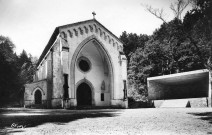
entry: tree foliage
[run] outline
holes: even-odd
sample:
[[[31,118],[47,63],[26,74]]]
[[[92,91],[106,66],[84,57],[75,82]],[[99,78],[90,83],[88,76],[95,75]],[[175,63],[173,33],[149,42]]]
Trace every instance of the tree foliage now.
[[[20,69],[20,71],[19,76],[21,80],[23,85],[27,83],[29,83],[33,81],[33,76],[35,72],[36,68],[36,64],[37,60],[34,61],[34,58],[29,54],[28,56],[25,50],[23,50],[19,57],[18,62]]]
[[[125,30],[120,37],[121,41],[125,42],[124,43],[124,52],[126,55],[128,61],[129,63],[131,53],[134,53],[137,48],[143,48],[146,41],[148,41],[149,37],[149,36],[144,34],[138,35],[135,33],[127,33]]]
[[[186,29],[187,35],[186,34],[187,37],[190,41],[196,48],[202,61],[207,68],[211,69],[212,66],[211,61],[211,57],[212,37],[212,2],[209,0],[194,0],[196,4],[195,8],[186,14],[183,21],[184,23],[184,28]]]
[[[18,57],[14,51],[15,46],[9,38],[2,36],[0,36],[0,106],[1,106],[9,102],[19,100],[23,98],[24,90],[24,83],[28,83],[33,81],[32,77],[34,73],[35,67],[32,62],[32,56],[28,56],[26,52],[27,51],[22,50],[24,51]]]
[[[4,101],[15,91],[15,89],[20,87],[19,84],[19,82],[17,70],[17,62],[16,64],[17,57],[13,50],[15,48],[14,44],[10,41],[10,39],[6,37],[0,36],[0,72],[0,98],[3,102]]]

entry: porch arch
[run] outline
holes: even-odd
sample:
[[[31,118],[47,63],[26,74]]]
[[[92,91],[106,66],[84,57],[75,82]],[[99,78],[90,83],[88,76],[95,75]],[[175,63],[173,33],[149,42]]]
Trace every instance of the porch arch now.
[[[98,44],[98,48],[102,50],[105,56],[108,63],[109,69],[110,81],[111,79],[110,83],[110,87],[111,99],[114,99],[114,75],[112,59],[109,52],[108,51],[105,47],[103,43],[94,35],[90,36],[85,39],[79,44],[74,53],[71,60],[70,65],[70,84],[71,88],[70,88],[74,93],[74,97],[76,100],[76,88],[78,87],[75,87],[75,64],[77,61],[78,56],[80,52],[83,48],[88,42],[93,41]]]
[[[31,95],[34,95],[37,90],[38,90],[43,94],[41,95],[45,95],[45,93],[40,87],[36,87],[32,92]]]

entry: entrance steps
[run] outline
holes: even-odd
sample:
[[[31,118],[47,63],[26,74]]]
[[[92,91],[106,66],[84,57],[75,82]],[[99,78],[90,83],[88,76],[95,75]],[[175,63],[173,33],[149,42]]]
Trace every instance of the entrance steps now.
[[[190,103],[188,99],[176,99],[172,100],[165,100],[160,107],[161,108],[181,108],[190,107]]]

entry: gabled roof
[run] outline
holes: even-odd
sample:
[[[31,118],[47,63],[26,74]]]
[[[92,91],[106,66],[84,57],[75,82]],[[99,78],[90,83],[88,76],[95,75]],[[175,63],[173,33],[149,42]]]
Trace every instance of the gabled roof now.
[[[46,54],[49,50],[55,41],[59,33],[61,28],[70,27],[71,27],[85,23],[94,22],[101,26],[103,28],[117,40],[123,44],[123,42],[115,35],[105,27],[99,22],[95,19],[90,19],[92,20],[88,20],[75,23],[64,25],[56,27],[51,37],[50,36],[50,40],[48,42],[41,55],[39,58],[37,65],[38,67],[40,63],[45,56]]]

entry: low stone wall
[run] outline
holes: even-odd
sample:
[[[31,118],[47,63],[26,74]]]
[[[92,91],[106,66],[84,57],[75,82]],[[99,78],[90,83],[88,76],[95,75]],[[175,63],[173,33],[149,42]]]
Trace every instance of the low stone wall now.
[[[206,97],[202,97],[204,98],[195,98],[189,99],[190,104],[192,108],[199,108],[204,107],[208,107],[208,101]]]
[[[111,100],[111,106],[113,107],[124,108],[128,108],[128,100],[124,101],[122,100],[124,99],[118,99],[114,100]]]
[[[155,100],[151,102],[151,104],[152,102],[151,107],[155,108],[159,108],[162,104],[164,101],[165,100]]]
[[[201,98],[188,98],[189,104],[190,102],[190,107],[193,108],[204,108],[209,107],[208,104],[208,98],[207,97],[203,97]],[[163,103],[165,100],[156,100],[152,101],[152,107],[159,108],[160,108],[160,107]],[[181,99],[177,99],[175,100],[179,100]]]

